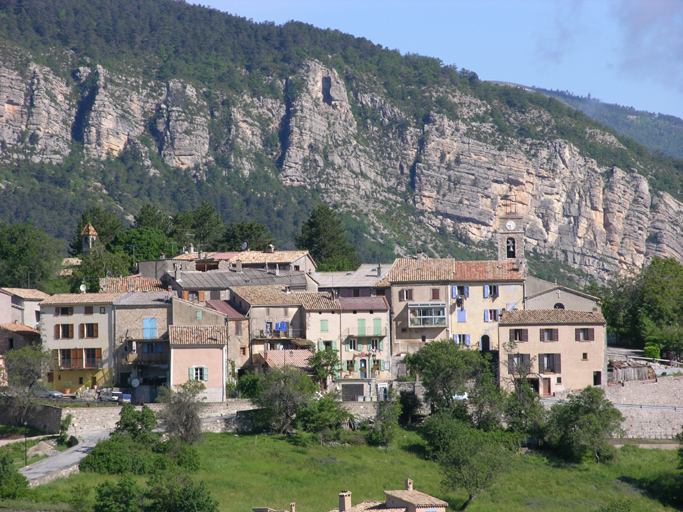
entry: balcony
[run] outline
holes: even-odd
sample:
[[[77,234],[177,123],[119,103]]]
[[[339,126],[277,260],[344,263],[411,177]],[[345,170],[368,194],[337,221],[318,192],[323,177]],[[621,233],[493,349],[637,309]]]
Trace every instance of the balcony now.
[[[265,329],[256,330],[255,333],[254,338],[265,339],[300,339],[304,338],[304,333],[303,329],[288,328],[288,331],[268,331]]]
[[[368,326],[363,332],[357,328],[348,328],[342,332],[342,340],[350,337],[355,338],[361,337],[366,338],[382,338],[387,336],[388,330],[386,326],[384,326],[380,329],[375,330],[372,326]]]
[[[59,370],[71,370],[84,369],[83,359],[66,359],[68,360],[63,360],[59,362]]]
[[[161,364],[170,362],[170,352],[163,352],[159,353],[129,353],[125,355],[123,360],[124,364]]]

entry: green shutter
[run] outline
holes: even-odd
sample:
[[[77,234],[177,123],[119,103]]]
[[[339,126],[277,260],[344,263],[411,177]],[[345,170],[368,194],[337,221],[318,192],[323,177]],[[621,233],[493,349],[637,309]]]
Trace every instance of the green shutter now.
[[[380,371],[384,371],[385,369],[385,362],[384,360],[380,360]]]
[[[319,351],[323,351],[324,349],[324,342],[321,340],[319,340],[318,345],[318,349]]]
[[[356,359],[354,361],[354,371],[359,371],[359,361],[360,360]]]
[[[381,319],[377,318],[376,318],[374,319],[373,320],[373,334],[377,336],[381,335]]]
[[[384,350],[384,340],[380,340],[379,343],[379,350],[382,351]]]
[[[328,320],[326,319],[321,319],[320,324],[320,328],[321,332],[328,332],[329,327],[328,324]]]
[[[193,381],[194,379],[194,369],[193,367],[189,367],[189,381]]]
[[[365,323],[365,319],[358,319],[357,324],[358,322],[358,336],[365,336],[366,330]]]
[[[337,342],[338,341],[334,340],[332,342],[332,349],[336,351],[337,349]]]
[[[202,380],[206,382],[207,381],[209,380],[209,374],[208,367],[203,367],[202,374],[203,379]]]
[[[345,342],[345,349],[348,353],[350,351],[349,340],[350,339],[346,339]]]

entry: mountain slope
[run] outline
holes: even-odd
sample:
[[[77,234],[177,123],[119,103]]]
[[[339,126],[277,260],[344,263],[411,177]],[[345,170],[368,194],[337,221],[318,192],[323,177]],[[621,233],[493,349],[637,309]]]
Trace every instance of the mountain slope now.
[[[683,236],[680,226],[681,161],[659,157],[551,98],[480,82],[474,73],[443,66],[438,60],[388,51],[366,40],[293,22],[282,26],[254,23],[209,9],[163,0],[54,0],[47,2],[17,0],[0,5],[0,99],[0,218],[20,220],[31,219],[63,238],[69,238],[79,213],[94,201],[117,206],[123,215],[135,214],[144,202],[151,202],[170,212],[194,207],[207,198],[227,221],[254,219],[269,225],[281,247],[289,247],[312,206],[320,200],[340,210],[364,261],[377,261],[418,252],[463,258],[493,256],[493,242],[502,214],[511,209],[524,214],[529,254],[538,271],[556,259],[587,275],[608,276],[619,270],[637,271],[651,256],[683,256]]]

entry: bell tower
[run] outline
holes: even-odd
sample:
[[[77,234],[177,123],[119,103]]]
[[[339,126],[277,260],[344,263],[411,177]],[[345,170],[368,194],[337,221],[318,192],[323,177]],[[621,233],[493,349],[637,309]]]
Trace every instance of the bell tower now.
[[[498,261],[512,260],[521,263],[524,258],[524,238],[523,215],[517,211],[517,203],[514,189],[511,184],[508,193],[501,198],[504,206],[504,214],[499,218],[498,235]]]
[[[97,239],[98,234],[90,222],[88,222],[81,233],[82,245],[82,252],[84,256],[91,250]]]

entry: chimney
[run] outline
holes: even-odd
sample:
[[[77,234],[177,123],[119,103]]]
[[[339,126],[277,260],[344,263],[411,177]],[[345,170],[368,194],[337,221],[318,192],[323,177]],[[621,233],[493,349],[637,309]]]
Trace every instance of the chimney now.
[[[290,503],[290,512],[295,512],[295,502],[291,502],[293,503]]]
[[[194,246],[191,242],[190,247],[190,254],[192,254],[196,251],[194,249]]]
[[[179,279],[180,269],[180,265],[178,264],[174,264],[174,278],[177,282]]]
[[[199,260],[203,259],[202,256],[202,251],[200,250],[198,250],[198,258]]]
[[[413,491],[413,482],[410,478],[406,478],[405,482],[405,486],[407,491]]]
[[[242,267],[242,262],[239,258],[236,262],[236,272],[241,273],[243,272]]]
[[[278,276],[280,275],[279,268],[279,264],[276,264],[276,270],[275,275]]]
[[[275,251],[275,246],[273,244],[269,244],[267,247],[265,252],[268,253],[274,253]]]
[[[377,277],[381,277],[382,276],[382,272],[381,263],[378,263],[377,268]]]
[[[351,508],[351,491],[342,491],[339,495],[339,512],[348,512]]]

